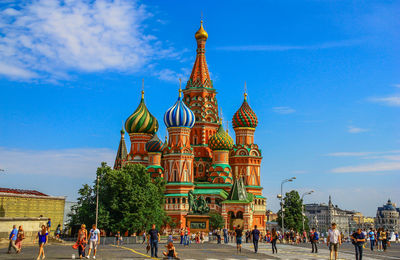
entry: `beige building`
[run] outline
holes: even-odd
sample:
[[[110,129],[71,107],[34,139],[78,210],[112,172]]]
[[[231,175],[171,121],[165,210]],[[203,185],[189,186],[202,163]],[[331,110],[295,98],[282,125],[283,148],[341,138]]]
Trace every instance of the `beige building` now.
[[[24,190],[14,189],[0,188],[0,219],[20,218],[51,218],[52,230],[55,230],[56,226],[59,224],[63,225],[65,197],[58,197],[50,196],[34,190]],[[20,223],[14,223],[17,225]],[[4,230],[0,231],[4,233]]]
[[[396,204],[391,202],[390,198],[387,203],[381,207],[378,207],[376,216],[375,220],[375,224],[376,228],[384,228],[384,229],[389,231],[390,232],[399,232],[400,230],[400,208],[396,208]]]

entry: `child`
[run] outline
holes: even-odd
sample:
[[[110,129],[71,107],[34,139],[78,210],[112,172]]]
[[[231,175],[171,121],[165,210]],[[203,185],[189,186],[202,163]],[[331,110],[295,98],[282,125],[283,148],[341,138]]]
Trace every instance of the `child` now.
[[[168,252],[163,252],[163,256],[164,255],[166,259],[177,259],[177,252],[176,254],[175,248],[172,242],[170,242],[166,245],[167,251]]]

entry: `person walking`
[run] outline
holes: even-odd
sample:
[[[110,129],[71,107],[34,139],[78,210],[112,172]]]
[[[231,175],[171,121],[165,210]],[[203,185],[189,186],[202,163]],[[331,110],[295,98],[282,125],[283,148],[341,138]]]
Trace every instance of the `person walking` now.
[[[370,247],[371,251],[373,251],[375,243],[375,234],[372,228],[371,228],[368,234],[370,241]]]
[[[146,234],[145,230],[143,230],[142,237],[143,241],[142,242],[143,245],[146,241]],[[182,242],[181,243],[182,245]]]
[[[119,246],[121,244],[122,245],[123,238],[122,237],[120,231],[117,231],[117,234],[115,235],[116,239],[117,246]]]
[[[57,239],[59,239],[61,234],[61,224],[58,224],[57,229],[56,227],[55,235]]]
[[[22,240],[25,239],[25,236],[22,224],[21,226],[19,226],[17,237],[16,244],[15,244],[19,251],[16,253],[19,253],[21,251],[22,247]]]
[[[51,218],[48,218],[47,227],[48,234],[49,232],[50,234],[51,224]]]
[[[278,239],[278,235],[276,230],[275,229],[274,227],[271,232],[271,240],[272,250],[273,254],[278,253],[276,245],[276,243]]]
[[[256,254],[258,251],[258,243],[260,239],[260,232],[257,228],[257,225],[255,225],[254,228],[251,233],[253,243],[255,252]]]
[[[87,255],[86,258],[90,258],[91,251],[93,248],[93,259],[96,259],[96,253],[98,244],[100,244],[100,232],[98,228],[97,230],[95,223],[94,225],[93,223],[92,228],[89,232],[89,239],[88,237],[89,243],[89,250]]]
[[[39,248],[39,253],[37,258],[35,259],[39,260],[42,255],[42,259],[45,259],[44,245],[48,242],[48,236],[47,227],[44,225],[41,226],[41,231],[39,231],[36,237],[37,240],[38,238]]]
[[[383,250],[382,243],[382,235],[381,237],[382,228],[378,228],[376,236],[377,238],[377,251],[381,251]]]
[[[340,233],[338,229],[336,229],[336,223],[332,223],[331,228],[328,232],[327,245],[329,247],[330,253],[330,260],[334,259],[333,258],[333,253],[335,256],[335,260],[338,259],[338,249],[341,244],[341,237]]]
[[[8,254],[12,253],[11,252],[11,248],[13,248],[17,254],[18,252],[19,254],[19,250],[16,245],[16,241],[18,236],[18,231],[15,224],[14,226],[13,224],[13,228],[11,232],[10,231],[9,240]]]
[[[216,231],[217,240],[217,244],[221,244],[221,231],[219,227]]]
[[[310,240],[312,247],[312,253],[318,253],[318,251],[317,244],[319,239],[319,235],[315,228],[312,228],[312,231],[310,233]]]
[[[184,233],[185,233],[183,228],[181,228],[180,233],[180,244],[182,245],[184,242]]]
[[[242,238],[243,232],[241,228],[240,230],[240,225],[238,225],[235,230],[236,237],[237,253],[241,253],[242,245]]]
[[[226,227],[223,229],[224,243],[227,244],[228,242],[228,231]]]
[[[160,240],[160,236],[159,232],[156,228],[156,224],[152,224],[152,228],[149,230],[148,235],[148,243],[150,244],[151,250],[151,257],[159,258],[158,257],[158,244]]]
[[[363,245],[365,241],[365,236],[361,229],[362,228],[358,228],[356,232],[354,232],[351,236],[352,242],[355,248],[355,250],[356,260],[362,260],[363,249]]]
[[[382,228],[381,229],[381,234],[380,232],[381,236],[382,242],[383,251],[386,251],[387,247],[388,237],[388,232],[386,231]]]
[[[79,256],[82,260],[83,257],[85,257],[85,250],[87,242],[87,237],[88,237],[87,233],[86,226],[87,225],[83,224],[82,223],[81,228],[78,232],[77,240],[76,244],[78,245],[78,252]]]
[[[184,245],[185,247],[189,246],[190,239],[189,238],[190,233],[189,232],[188,228],[185,228],[184,235]]]

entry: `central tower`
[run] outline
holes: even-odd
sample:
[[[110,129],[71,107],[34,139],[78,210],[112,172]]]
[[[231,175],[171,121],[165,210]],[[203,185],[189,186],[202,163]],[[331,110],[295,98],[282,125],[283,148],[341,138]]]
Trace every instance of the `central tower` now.
[[[203,21],[201,21],[200,29],[194,34],[197,42],[197,50],[196,59],[189,79],[187,83],[186,87],[183,91],[184,95],[184,101],[188,107],[192,110],[195,116],[196,122],[194,126],[191,130],[190,141],[194,154],[194,179],[197,181],[206,181],[209,177],[208,169],[211,165],[212,159],[212,152],[208,145],[209,138],[215,134],[219,128],[218,107],[216,96],[217,92],[213,87],[213,83],[210,77],[205,56],[205,46],[208,34],[203,27]]]

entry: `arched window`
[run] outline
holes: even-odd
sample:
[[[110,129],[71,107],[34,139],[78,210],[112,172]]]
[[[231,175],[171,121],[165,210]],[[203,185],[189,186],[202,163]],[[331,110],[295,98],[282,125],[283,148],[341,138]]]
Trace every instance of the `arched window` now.
[[[180,199],[178,197],[177,199],[177,204],[181,203],[180,202]]]
[[[210,204],[211,203],[211,199],[212,198],[208,197],[206,198],[206,202]]]
[[[185,204],[186,202],[186,198],[182,198],[182,203]]]
[[[175,198],[172,199],[172,204],[173,204],[177,203],[175,202]]]
[[[236,218],[241,219],[243,219],[243,212],[239,211],[238,213],[237,211]]]
[[[203,166],[204,165],[200,164],[198,169],[199,173],[203,173]]]

